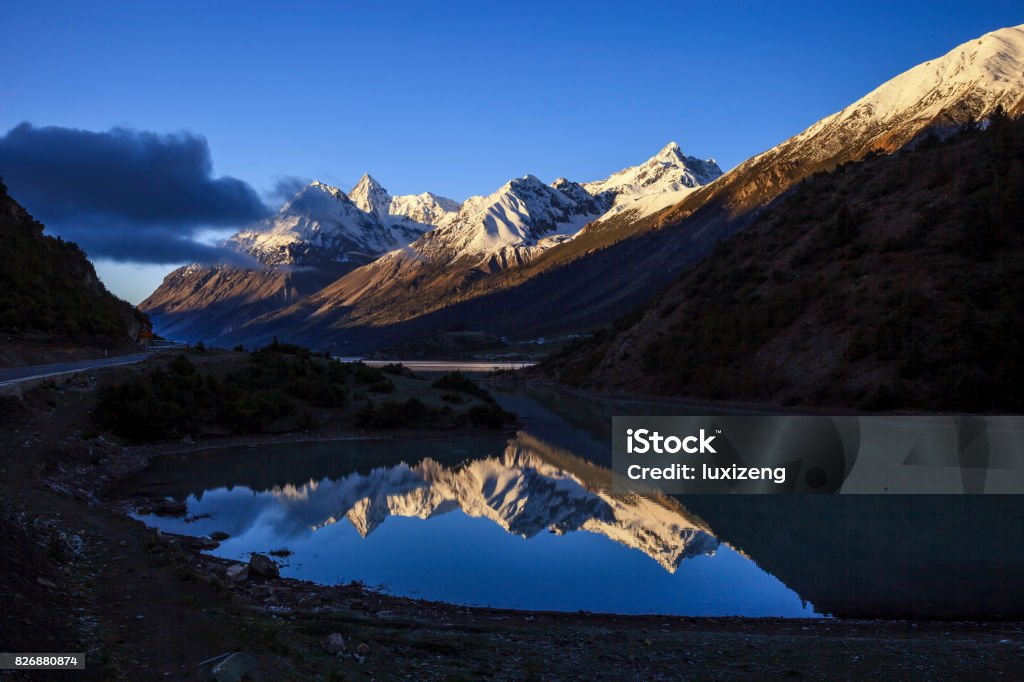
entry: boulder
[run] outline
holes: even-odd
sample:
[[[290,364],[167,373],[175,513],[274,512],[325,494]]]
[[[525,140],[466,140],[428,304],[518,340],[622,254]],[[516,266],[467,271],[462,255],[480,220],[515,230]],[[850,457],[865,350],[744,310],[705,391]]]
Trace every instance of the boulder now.
[[[152,507],[152,514],[159,516],[184,516],[187,512],[187,506],[185,502],[176,500],[170,498],[166,498],[155,502]]]
[[[249,569],[248,566],[240,564],[233,564],[226,569],[225,574],[227,579],[233,582],[240,582],[245,581],[248,577],[248,573]]]
[[[267,578],[278,578],[280,574],[278,566],[268,557],[264,555],[254,553],[251,557],[249,564],[249,572],[255,576]]]
[[[345,642],[343,636],[339,633],[335,632],[328,635],[323,638],[320,643],[321,648],[327,653],[331,655],[335,655],[345,651]]]
[[[191,536],[181,536],[180,539],[183,544],[190,549],[201,550],[210,550],[218,548],[220,543],[210,537],[202,536],[197,537]]]
[[[246,676],[250,672],[256,667],[256,660],[251,656],[243,652],[237,652],[232,654],[216,665],[212,670],[212,678],[217,682],[241,682]]]

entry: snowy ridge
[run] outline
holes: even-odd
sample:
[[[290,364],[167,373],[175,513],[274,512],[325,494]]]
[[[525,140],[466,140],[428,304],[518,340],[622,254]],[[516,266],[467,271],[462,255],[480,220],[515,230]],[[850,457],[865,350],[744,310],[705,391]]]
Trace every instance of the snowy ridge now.
[[[956,127],[971,120],[982,121],[1000,107],[1013,116],[1024,114],[1024,25],[997,30],[962,44],[941,57],[918,65],[896,76],[842,110],[821,120],[778,146],[743,163],[729,174],[739,174],[756,164],[779,161],[806,164],[826,163],[844,153],[864,153],[877,149],[891,151],[908,143],[925,130],[937,127]]]
[[[1024,95],[1024,31],[1023,25],[998,30],[958,46],[942,57],[919,65],[893,78],[849,106],[809,128],[804,134],[810,136],[837,124],[856,124],[863,120],[892,125],[909,119],[934,120],[942,114],[962,110],[980,120],[1000,106],[1009,111],[1019,106]]]
[[[374,216],[378,222],[389,227],[416,231],[421,233],[432,228],[459,210],[460,204],[450,199],[428,192],[417,195],[392,196],[370,174],[364,174],[348,196],[359,209]]]
[[[429,192],[425,192],[418,195],[395,196],[391,198],[388,211],[393,218],[401,217],[423,226],[436,226],[442,223],[445,219],[458,212],[461,206],[458,202]]]
[[[475,196],[467,199],[458,213],[412,244],[414,250],[434,260],[450,261],[466,255],[473,256],[498,253],[507,248],[534,248],[542,238],[559,234],[566,235],[575,233],[588,221],[600,215],[604,207],[589,196],[584,200],[578,200],[530,175],[510,181],[489,196]]]
[[[583,186],[588,192],[597,194],[606,193],[613,195],[614,200],[608,212],[602,216],[602,220],[629,211],[634,220],[650,215],[681,201],[690,193],[722,176],[722,171],[714,159],[704,160],[683,154],[677,143],[671,142],[656,155],[643,164],[622,170],[601,181],[587,183]]]
[[[278,214],[232,236],[227,245],[253,256],[262,264],[270,266],[293,265],[315,265],[319,257],[344,262],[357,255],[364,261],[408,244],[452,212],[457,205],[450,200],[427,193],[413,196],[393,197],[372,177],[364,175],[348,196],[339,189],[317,181],[305,187],[283,206]]]
[[[671,142],[653,157],[642,164],[624,169],[603,180],[585,183],[581,186],[589,193],[595,196],[608,192],[619,198],[627,198],[660,193],[694,189],[717,179],[723,173],[713,158],[704,160],[684,155],[676,142]]]
[[[283,506],[298,500],[310,516],[305,521],[313,530],[346,519],[363,537],[370,534],[391,516],[426,518],[458,509],[472,517],[489,519],[510,533],[528,538],[545,530],[561,533],[583,530],[599,534],[647,554],[668,571],[674,572],[685,558],[714,553],[719,540],[675,511],[638,495],[625,498],[587,487],[578,477],[551,465],[520,442],[512,441],[502,455],[473,461],[461,467],[449,468],[428,458],[413,466],[380,467],[364,475],[357,472],[339,480],[312,481],[302,486],[285,486],[274,491]]]
[[[682,196],[718,178],[723,173],[713,159],[703,160],[684,155],[674,141],[653,157],[642,164],[624,169],[603,180],[581,184],[560,177],[548,186],[531,174],[512,180],[489,196],[466,199],[459,214],[443,222],[412,245],[413,249],[431,259],[449,262],[468,256],[504,267],[525,262],[541,251],[572,238],[587,223],[605,218],[627,209],[637,211],[640,217],[677,202]]]

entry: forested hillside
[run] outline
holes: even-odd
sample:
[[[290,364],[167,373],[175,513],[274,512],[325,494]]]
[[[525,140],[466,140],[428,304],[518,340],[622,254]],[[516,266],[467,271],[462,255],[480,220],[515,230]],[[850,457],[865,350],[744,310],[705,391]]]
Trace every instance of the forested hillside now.
[[[140,330],[150,327],[148,318],[128,303],[110,294],[99,280],[92,265],[77,244],[55,237],[43,235],[44,226],[36,220],[8,194],[6,186],[0,181],[0,331],[25,333],[40,332],[56,337],[89,340],[101,337],[122,339],[135,338]]]

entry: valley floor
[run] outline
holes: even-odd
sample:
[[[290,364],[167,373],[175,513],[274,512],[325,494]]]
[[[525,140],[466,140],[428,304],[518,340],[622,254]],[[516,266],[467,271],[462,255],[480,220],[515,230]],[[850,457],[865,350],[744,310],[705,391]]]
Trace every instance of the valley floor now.
[[[916,679],[1017,677],[1024,666],[1024,628],[1019,622],[980,623],[723,618],[633,617],[579,613],[541,613],[472,608],[383,595],[361,585],[326,587],[294,580],[252,578],[237,583],[226,576],[228,562],[201,554],[189,539],[158,534],[129,517],[102,493],[115,481],[168,447],[130,450],[102,438],[83,436],[95,377],[83,372],[52,388],[0,403],[0,537],[4,537],[4,565],[0,572],[0,648],[9,651],[86,651],[87,669],[77,679],[209,679],[212,664],[199,664],[226,652],[245,651],[256,661],[250,679],[719,679],[768,677]],[[347,652],[328,656],[319,643],[333,631],[343,634]],[[0,679],[42,679],[44,675],[1,673]]]

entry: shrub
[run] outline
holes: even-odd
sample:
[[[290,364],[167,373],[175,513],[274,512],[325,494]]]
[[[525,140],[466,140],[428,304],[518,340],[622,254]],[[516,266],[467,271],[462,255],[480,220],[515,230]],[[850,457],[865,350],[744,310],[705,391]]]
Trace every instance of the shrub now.
[[[419,378],[411,369],[400,363],[391,363],[380,367],[381,371],[390,374],[414,379]]]
[[[494,402],[493,396],[487,391],[458,371],[456,371],[443,375],[432,383],[433,387],[441,389],[457,391],[467,394],[485,402],[490,403]]]
[[[504,410],[494,403],[489,403],[484,405],[475,405],[468,411],[467,416],[470,423],[490,429],[499,429],[515,419],[515,415]]]
[[[413,397],[403,402],[385,401],[378,406],[368,403],[358,411],[356,417],[358,425],[371,428],[383,428],[410,427],[416,425],[436,416],[437,412],[432,410],[417,398]]]

